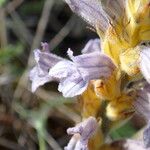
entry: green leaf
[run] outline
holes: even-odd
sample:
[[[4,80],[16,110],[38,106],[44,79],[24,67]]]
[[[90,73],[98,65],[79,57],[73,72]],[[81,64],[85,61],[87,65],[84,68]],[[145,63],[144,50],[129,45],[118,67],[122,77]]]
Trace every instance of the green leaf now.
[[[137,131],[133,126],[131,122],[128,122],[122,126],[121,127],[117,129],[112,131],[110,134],[110,135],[113,140],[117,140],[123,138],[129,138],[133,136]]]
[[[0,0],[0,7],[7,1],[5,0]]]

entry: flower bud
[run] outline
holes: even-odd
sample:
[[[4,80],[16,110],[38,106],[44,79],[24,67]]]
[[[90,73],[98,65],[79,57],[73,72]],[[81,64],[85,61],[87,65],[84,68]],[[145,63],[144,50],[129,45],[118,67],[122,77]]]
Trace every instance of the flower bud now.
[[[126,72],[128,75],[132,76],[138,74],[140,72],[139,67],[139,62],[140,52],[140,48],[138,45],[137,47],[126,50],[125,52],[120,55],[120,59],[121,65],[122,70]]]
[[[109,103],[107,106],[106,110],[106,114],[109,119],[113,121],[119,120],[121,119],[125,119],[133,114],[134,111],[133,110],[132,104],[133,100],[132,97],[128,96],[123,94],[122,96],[117,99],[114,100],[110,102]]]

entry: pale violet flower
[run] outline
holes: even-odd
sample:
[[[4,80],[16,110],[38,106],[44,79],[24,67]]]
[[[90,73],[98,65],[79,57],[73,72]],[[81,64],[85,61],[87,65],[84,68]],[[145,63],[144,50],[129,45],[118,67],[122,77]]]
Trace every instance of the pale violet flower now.
[[[42,49],[42,50],[37,49],[35,50],[34,51],[34,57],[37,64],[36,65],[30,72],[30,76],[29,74],[30,79],[32,82],[32,92],[35,92],[38,87],[43,85],[48,82],[54,80],[52,77],[50,77],[48,73],[49,73],[49,69],[53,66],[58,62],[62,60],[63,60],[63,59],[49,52],[48,45],[47,43],[41,43]]]
[[[140,68],[142,73],[144,77],[147,81],[149,84],[150,82],[150,47],[148,47],[144,46],[141,50],[140,57]]]
[[[141,113],[145,118],[147,122],[147,125],[144,131],[143,136],[144,143],[146,147],[150,147],[150,47],[148,46],[143,46],[141,50],[140,57],[140,69],[144,77],[148,83],[146,84],[144,88],[140,90],[138,94],[138,98],[135,102],[135,106],[137,111]]]
[[[85,54],[83,53],[87,53],[96,52],[94,51],[100,52],[101,51],[101,47],[99,46],[101,46],[100,39],[93,39],[89,40],[85,47],[82,49],[82,53]]]
[[[145,147],[148,148],[150,147],[150,122],[149,120],[143,134],[143,139]]]
[[[102,8],[101,1],[97,0],[65,0],[68,4],[72,10],[72,11],[76,13],[80,16],[87,22],[91,25],[96,28],[97,25],[101,27],[101,29],[106,30],[109,24],[108,23],[109,21],[107,16],[106,15],[106,14]]]
[[[110,20],[113,20],[114,23],[114,20],[119,18],[124,12],[123,10],[124,8],[124,0],[106,0],[102,1],[98,0],[65,0],[68,5],[69,5],[73,12],[74,12],[80,16],[87,22],[92,26],[99,29],[103,32],[106,31],[106,30],[110,24]]]
[[[88,53],[85,53],[78,56],[73,56],[73,52],[69,49],[68,54],[71,60],[64,59],[57,56],[49,52],[44,50],[40,51],[40,50],[34,50],[35,58],[37,65],[31,70],[30,74],[30,78],[32,82],[32,90],[33,92],[40,86],[44,84],[53,80],[59,81],[59,85],[58,90],[63,93],[64,98],[65,97],[71,97],[79,95],[83,93],[86,89],[90,80],[109,77],[116,67],[111,59],[107,56],[101,53],[100,47],[100,43],[97,39],[92,41],[90,40],[87,44],[83,50]],[[91,49],[92,50],[94,51],[90,53]]]
[[[128,140],[123,140],[122,143],[123,147],[122,145],[122,149],[127,150],[150,150],[146,148],[145,147],[142,141],[140,140],[136,140],[126,139]]]
[[[78,56],[73,56],[73,52],[70,50],[68,50],[68,54],[70,58],[72,61],[65,60],[58,63],[51,69],[50,70],[49,75],[54,78],[58,78],[59,80],[60,81],[58,90],[63,93],[63,96],[66,97],[71,97],[82,94],[86,89],[90,80],[102,78],[106,78],[110,76],[115,67],[115,66],[112,61],[109,57],[99,52],[95,52],[87,54],[83,54]]]
[[[68,129],[67,132],[69,135],[73,135],[73,136],[68,144],[65,148],[65,150],[88,150],[88,141],[92,136],[95,132],[97,130],[98,124],[95,118],[93,117],[89,117],[89,118],[78,124],[74,127]]]
[[[125,0],[103,0],[102,3],[103,9],[112,20],[113,18],[113,22],[116,18],[117,21],[120,17],[121,16],[122,16],[124,12],[123,10],[126,8],[124,8],[125,6]]]
[[[66,60],[65,61],[61,61],[57,63],[54,67],[50,69],[49,75],[54,78],[57,78],[59,80],[59,84],[58,89],[61,93],[62,92],[64,97],[72,97],[76,95],[79,95],[85,91],[88,85],[88,82],[84,81],[80,73],[74,63],[70,61]]]
[[[137,99],[135,101],[134,105],[136,109],[136,111],[144,116],[147,121],[149,120],[150,114],[150,85],[148,84],[146,84],[143,89],[138,90],[137,95]]]
[[[135,110],[139,113],[144,116],[145,120],[147,121],[147,125],[145,129],[143,134],[143,138],[144,144],[146,148],[150,147],[150,85],[148,84],[146,84],[144,88],[138,91],[138,94],[137,98],[134,103],[134,107],[136,108]]]

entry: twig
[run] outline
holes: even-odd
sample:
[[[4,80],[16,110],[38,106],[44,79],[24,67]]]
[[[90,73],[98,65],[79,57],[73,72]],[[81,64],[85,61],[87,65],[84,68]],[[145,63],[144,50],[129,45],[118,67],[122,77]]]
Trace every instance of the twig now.
[[[14,0],[10,2],[9,2],[4,9],[5,9],[5,12],[10,14],[15,11],[16,8],[21,5],[24,0]]]
[[[33,43],[31,47],[31,50],[38,45],[41,41],[42,37],[43,37],[47,22],[48,22],[48,18],[50,14],[50,10],[51,10],[53,4],[53,0],[47,0],[44,5],[42,14],[37,28],[36,34],[34,38]],[[14,94],[14,99],[19,98],[21,96],[24,89],[25,88],[27,88],[28,78],[28,68],[30,68],[33,64],[33,58],[32,51],[31,51],[28,61],[27,69],[20,79],[17,86],[15,91]]]
[[[37,47],[38,47],[41,42],[42,39],[46,28],[47,22],[48,24],[48,19],[50,15],[50,11],[53,5],[54,1],[52,0],[46,0],[45,4],[44,5],[43,11],[40,19],[38,25],[35,36],[33,40],[33,45],[32,43],[31,50],[32,50]]]
[[[51,50],[52,50],[62,42],[65,37],[69,34],[75,23],[74,21],[75,17],[73,14],[72,16],[62,29],[57,33],[59,34],[55,34],[57,35],[51,40],[49,44],[50,44]]]
[[[11,15],[13,21],[8,24],[10,28],[11,28],[15,31],[14,32],[23,43],[25,42],[30,45],[31,45],[31,42],[33,38],[30,32],[27,28],[25,24],[22,20],[18,14],[18,13],[15,12],[15,9],[19,7],[23,2],[25,0],[14,0],[10,2],[5,6],[4,10],[6,14],[10,14],[10,17]]]
[[[4,9],[0,8],[0,45],[2,48],[6,46],[7,44],[7,33],[6,28],[5,15]]]
[[[53,137],[49,134],[46,134],[45,140],[47,141],[47,142],[53,149],[58,150],[62,150],[62,149],[57,143]]]
[[[18,14],[18,12],[17,14],[14,10],[10,15],[11,16],[13,21],[12,20],[12,24],[11,21],[9,26],[13,29],[15,34],[17,35],[19,39],[28,44],[29,45],[31,45],[31,42],[33,38],[32,34],[30,32],[23,21]]]
[[[22,150],[24,149],[17,144],[13,142],[3,138],[0,138],[0,145],[2,145],[2,146],[11,150]]]
[[[76,123],[82,122],[81,121],[81,117],[68,107],[64,105],[62,105],[62,106],[57,108],[58,111],[62,113],[66,116],[71,120],[75,122]]]

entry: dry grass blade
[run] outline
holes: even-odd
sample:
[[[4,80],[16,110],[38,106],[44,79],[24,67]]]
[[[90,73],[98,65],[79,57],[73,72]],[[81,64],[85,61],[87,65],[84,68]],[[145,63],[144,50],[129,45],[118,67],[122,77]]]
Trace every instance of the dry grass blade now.
[[[32,50],[39,46],[41,41],[42,41],[42,39],[44,34],[45,28],[46,30],[46,25],[47,25],[51,10],[52,7],[54,2],[53,0],[46,0],[45,4],[44,5],[43,11],[40,19],[38,25],[35,36],[33,40],[33,45],[32,43],[31,50]]]
[[[73,14],[72,16],[62,29],[57,33],[59,34],[55,34],[57,35],[51,40],[49,44],[50,44],[51,48],[51,50],[52,50],[60,44],[69,33],[72,29],[75,23],[74,21],[75,17]]]
[[[7,38],[6,27],[5,14],[4,9],[0,8],[0,24],[1,22],[0,27],[0,47],[2,47],[2,48],[6,46],[7,44]]]
[[[12,18],[12,23],[11,21],[9,26],[12,28],[12,29],[14,32],[23,43],[28,43],[26,44],[31,45],[31,42],[33,38],[32,34],[30,32],[23,21],[20,17],[19,14],[14,11],[10,14]]]
[[[23,150],[22,147],[15,143],[6,139],[2,138],[0,138],[0,145],[10,150]]]
[[[10,2],[9,2],[7,6],[6,4],[5,11],[5,12],[10,14],[14,11],[15,11],[16,8],[20,6],[23,2],[25,0],[14,0]]]

